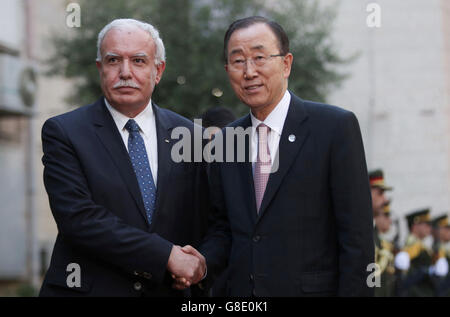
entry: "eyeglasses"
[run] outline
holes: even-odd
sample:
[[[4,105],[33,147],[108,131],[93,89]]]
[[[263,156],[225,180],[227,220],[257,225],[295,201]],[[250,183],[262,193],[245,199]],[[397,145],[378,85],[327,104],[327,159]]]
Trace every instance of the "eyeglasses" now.
[[[244,58],[239,56],[237,57],[233,57],[229,62],[229,69],[232,71],[242,71],[247,63],[251,61],[255,67],[261,67],[265,65],[271,58],[276,57],[283,57],[286,55],[280,54],[268,55],[268,56],[261,54],[254,57],[249,58],[245,59]]]

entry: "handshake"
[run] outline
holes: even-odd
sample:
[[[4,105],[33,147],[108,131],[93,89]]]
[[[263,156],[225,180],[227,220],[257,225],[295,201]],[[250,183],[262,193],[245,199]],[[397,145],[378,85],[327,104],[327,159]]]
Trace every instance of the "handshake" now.
[[[168,262],[167,268],[174,280],[173,287],[178,290],[182,290],[187,288],[194,284],[196,284],[202,280],[206,273],[206,262],[204,257],[196,249],[189,245],[182,247],[174,245],[171,251]]]

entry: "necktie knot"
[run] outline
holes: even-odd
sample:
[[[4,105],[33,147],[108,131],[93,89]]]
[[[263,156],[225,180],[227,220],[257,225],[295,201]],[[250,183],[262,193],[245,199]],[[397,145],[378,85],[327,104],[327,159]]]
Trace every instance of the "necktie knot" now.
[[[130,133],[135,132],[139,132],[140,129],[139,126],[134,119],[129,119],[125,126],[125,130],[126,128]]]
[[[258,134],[265,133],[267,136],[267,134],[270,130],[270,127],[269,127],[263,123],[260,123],[257,127]]]
[[[262,146],[260,147],[266,148],[268,140],[268,135],[270,131],[270,127],[269,127],[263,123],[260,123],[257,127],[258,143]]]

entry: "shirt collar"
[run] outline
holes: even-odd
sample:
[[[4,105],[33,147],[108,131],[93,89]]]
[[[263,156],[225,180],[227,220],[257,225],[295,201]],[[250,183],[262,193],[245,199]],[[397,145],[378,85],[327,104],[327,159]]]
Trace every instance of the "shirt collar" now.
[[[150,131],[150,124],[148,124],[149,120],[153,117],[153,112],[151,98],[148,104],[141,113],[140,113],[134,118],[130,118],[121,113],[109,104],[105,97],[105,103],[107,108],[110,112],[116,124],[120,131],[123,131],[125,128],[125,126],[129,119],[134,119],[139,126],[141,131],[145,135],[149,135]]]
[[[250,112],[253,130],[261,123],[263,123],[268,126],[271,130],[276,132],[280,137],[281,135],[284,124],[289,108],[291,96],[287,89],[283,97],[277,105],[267,117],[263,122],[259,120]]]

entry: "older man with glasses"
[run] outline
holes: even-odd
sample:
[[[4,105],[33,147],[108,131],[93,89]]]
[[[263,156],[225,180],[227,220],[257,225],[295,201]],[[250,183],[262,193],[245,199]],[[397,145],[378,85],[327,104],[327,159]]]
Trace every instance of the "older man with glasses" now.
[[[225,272],[224,285],[217,285],[216,289],[222,291],[221,295],[243,296],[370,296],[374,293],[367,284],[369,264],[374,263],[374,248],[369,184],[362,139],[357,119],[353,113],[333,106],[302,100],[287,88],[294,56],[289,50],[289,39],[280,24],[262,17],[249,17],[233,22],[225,34],[224,45],[225,69],[236,96],[251,110],[249,114],[231,124],[230,128],[252,129],[251,137],[246,143],[246,150],[250,153],[244,163],[237,160],[213,163],[211,167],[211,194],[219,229],[228,223],[230,234],[212,234],[200,248],[208,264],[208,272],[214,271],[214,265],[221,263],[223,258],[228,258],[228,267]]]

